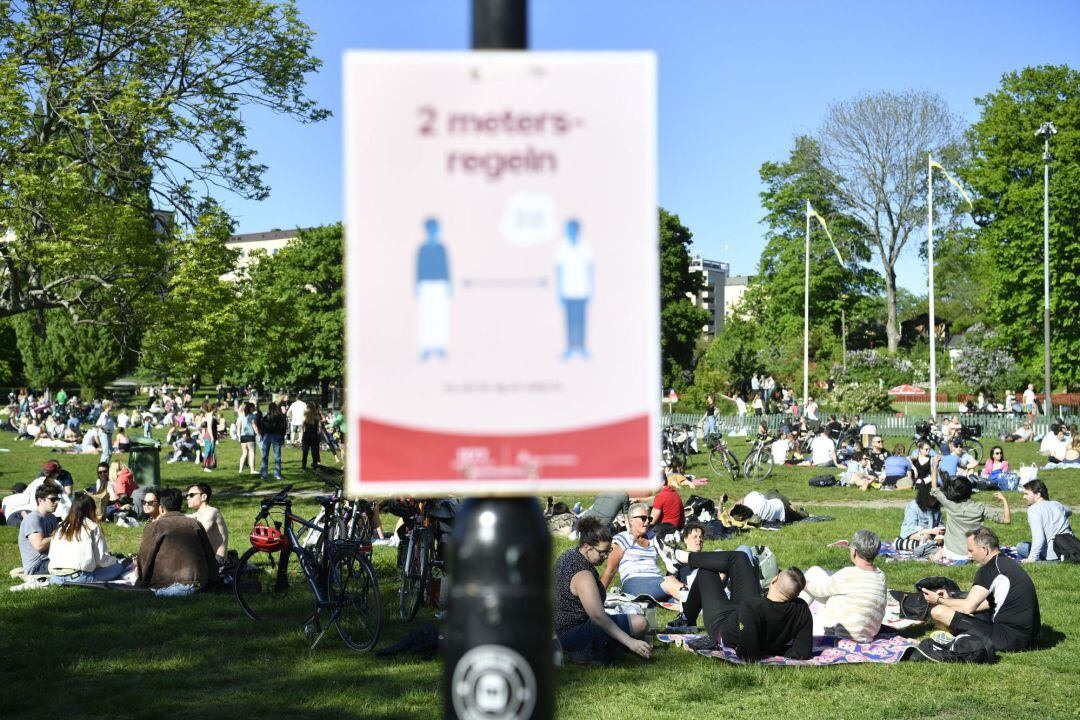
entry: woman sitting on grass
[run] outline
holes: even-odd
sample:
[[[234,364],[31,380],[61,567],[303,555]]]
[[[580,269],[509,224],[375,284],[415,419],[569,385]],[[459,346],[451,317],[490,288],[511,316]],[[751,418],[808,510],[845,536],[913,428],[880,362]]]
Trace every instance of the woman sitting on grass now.
[[[931,486],[927,483],[921,483],[916,486],[916,498],[910,502],[906,508],[900,534],[893,542],[895,549],[915,552],[920,557],[932,554],[937,549],[944,531],[941,521],[940,504],[931,494]]]
[[[656,565],[659,557],[655,544],[659,542],[650,530],[652,519],[649,507],[643,503],[632,503],[627,513],[628,531],[622,532],[614,537],[611,551],[602,579],[603,588],[609,588],[617,570],[618,571],[623,592],[631,596],[648,595],[659,601],[664,601],[677,594],[684,586],[675,577],[665,577]]]
[[[609,528],[597,518],[585,517],[578,522],[579,546],[562,552],[555,564],[555,632],[570,661],[611,663],[618,659],[624,647],[645,658],[651,656],[651,645],[640,639],[647,629],[647,622],[642,615],[608,615],[604,610],[604,587],[595,568],[613,551],[611,532]]]
[[[967,551],[967,534],[984,525],[987,519],[1004,524],[1011,524],[1011,513],[1006,497],[1000,492],[994,493],[994,497],[1001,501],[1004,510],[997,510],[977,501],[971,500],[972,490],[971,482],[965,477],[959,476],[953,477],[943,474],[942,487],[939,487],[939,476],[938,467],[940,456],[936,456],[933,460],[931,479],[931,494],[947,512],[943,547],[931,558],[936,561],[948,560],[965,561],[969,559]]]
[[[94,501],[87,493],[79,491],[74,494],[70,511],[60,524],[51,540],[49,551],[49,570],[52,584],[105,582],[117,579],[125,572],[125,566],[108,553],[107,545],[99,525]]]

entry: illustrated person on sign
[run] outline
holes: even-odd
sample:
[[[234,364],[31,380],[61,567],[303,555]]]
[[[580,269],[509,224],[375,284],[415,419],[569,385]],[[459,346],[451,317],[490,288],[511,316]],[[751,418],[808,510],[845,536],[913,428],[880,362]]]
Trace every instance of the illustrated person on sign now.
[[[585,345],[586,329],[586,306],[593,292],[593,263],[591,248],[580,240],[580,224],[575,218],[566,223],[566,239],[560,243],[556,253],[556,287],[559,298],[565,308],[567,332],[567,346],[562,359],[569,359],[576,354],[587,360],[589,356]]]
[[[418,330],[421,361],[426,361],[433,357],[446,358],[450,332],[450,298],[452,294],[446,249],[439,236],[440,227],[437,219],[430,218],[425,221],[426,239],[418,251],[416,293],[418,308]]]

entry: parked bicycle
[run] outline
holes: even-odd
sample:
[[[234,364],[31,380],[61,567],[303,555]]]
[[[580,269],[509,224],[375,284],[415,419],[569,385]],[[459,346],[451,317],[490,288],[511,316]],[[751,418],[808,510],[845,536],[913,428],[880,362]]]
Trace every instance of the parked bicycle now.
[[[928,442],[936,450],[940,450],[945,441],[942,435],[928,422],[920,422],[915,424],[915,436],[908,449],[909,455],[915,453],[919,445],[923,442]],[[962,446],[965,452],[970,455],[977,461],[981,460],[985,451],[983,446],[977,438],[981,436],[981,425],[962,425],[959,434]]]
[[[662,431],[662,455],[665,465],[670,466],[672,461],[677,457],[681,459],[684,467],[688,464],[689,456],[694,453],[693,445],[697,430],[696,426],[685,424],[673,424],[664,427]]]
[[[330,539],[345,539],[354,541],[370,555],[371,546],[370,542],[375,530],[375,507],[369,500],[351,500],[343,495],[341,482],[343,477],[343,470],[336,468],[319,465],[313,468],[315,475],[331,488],[335,511],[330,529]],[[326,507],[322,507],[317,515],[308,521],[310,527],[304,527],[298,534],[299,543],[318,555],[323,547],[321,530],[326,516]]]
[[[726,472],[733,481],[740,479],[740,462],[733,452],[729,448],[726,441],[720,433],[712,433],[706,437],[706,444],[709,450],[709,464],[713,471],[719,475]]]
[[[341,638],[353,650],[366,651],[375,646],[381,630],[381,597],[377,578],[369,558],[371,544],[335,536],[341,496],[316,497],[323,509],[321,526],[295,515],[289,495],[291,484],[272,497],[264,500],[250,536],[252,546],[240,559],[234,581],[235,595],[245,614],[254,620],[303,627],[314,648],[332,625],[336,627]],[[295,526],[318,531],[319,553],[304,546],[296,534]],[[280,512],[281,519],[270,518]]]
[[[399,616],[407,622],[412,620],[424,602],[438,608],[444,599],[446,590],[445,559],[446,553],[445,542],[449,534],[457,504],[447,500],[407,500],[408,512],[394,511],[402,516],[404,525],[399,531],[402,540],[399,546],[398,562],[401,573],[401,582],[399,588]]]
[[[744,477],[750,480],[763,481],[772,473],[774,462],[770,448],[771,443],[767,437],[758,436],[753,448],[743,461],[742,470]]]

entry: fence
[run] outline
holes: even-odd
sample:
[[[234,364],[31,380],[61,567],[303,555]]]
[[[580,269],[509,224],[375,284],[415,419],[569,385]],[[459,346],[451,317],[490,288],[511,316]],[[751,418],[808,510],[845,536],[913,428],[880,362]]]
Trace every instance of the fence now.
[[[864,425],[876,425],[879,434],[895,436],[914,436],[915,424],[928,420],[929,414],[864,413],[859,416]],[[967,425],[981,425],[983,437],[996,437],[1013,432],[1027,416],[1011,414],[991,414],[976,413],[960,415],[961,422]],[[725,433],[744,430],[751,435],[759,422],[764,422],[769,429],[776,431],[783,422],[791,423],[793,419],[791,415],[773,414],[774,415],[716,416],[718,429]],[[663,416],[662,421],[666,424],[679,424],[699,425],[702,420],[703,414],[671,413]],[[1037,436],[1047,433],[1050,425],[1059,421],[1057,416],[1039,415],[1032,418],[1032,426]],[[1080,415],[1064,415],[1065,423],[1080,424]]]

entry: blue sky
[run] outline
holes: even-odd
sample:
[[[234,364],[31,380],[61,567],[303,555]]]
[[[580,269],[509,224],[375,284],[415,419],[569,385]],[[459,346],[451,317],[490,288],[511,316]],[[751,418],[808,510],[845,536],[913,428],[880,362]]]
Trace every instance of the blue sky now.
[[[1065,64],[1080,68],[1080,1],[1053,0],[1032,4],[994,0],[820,2],[688,0],[531,0],[530,48],[536,50],[653,50],[659,64],[659,200],[694,232],[694,249],[710,258],[731,263],[733,275],[752,273],[764,244],[758,170],[764,161],[785,159],[795,136],[816,131],[830,102],[873,91],[915,89],[937,92],[968,123],[979,117],[974,99],[995,90],[1003,73],[1030,65]],[[301,15],[317,33],[314,52],[325,61],[322,71],[310,79],[309,94],[336,115],[328,121],[309,127],[255,108],[245,111],[250,141],[269,168],[266,179],[273,191],[266,202],[246,202],[233,196],[221,198],[236,218],[238,233],[331,223],[342,219],[341,54],[348,49],[464,50],[470,47],[470,0],[298,0]],[[912,245],[899,269],[900,285],[925,293],[925,272]]]

